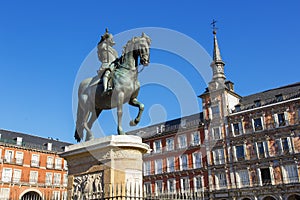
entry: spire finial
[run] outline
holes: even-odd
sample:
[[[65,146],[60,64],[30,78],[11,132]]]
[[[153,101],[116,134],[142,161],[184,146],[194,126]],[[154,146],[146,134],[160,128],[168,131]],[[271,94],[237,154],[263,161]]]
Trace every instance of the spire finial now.
[[[218,28],[216,26],[217,21],[214,19],[213,19],[212,23],[211,23],[213,31],[214,36],[215,35]]]
[[[108,33],[109,32],[107,27],[106,26],[105,32]]]

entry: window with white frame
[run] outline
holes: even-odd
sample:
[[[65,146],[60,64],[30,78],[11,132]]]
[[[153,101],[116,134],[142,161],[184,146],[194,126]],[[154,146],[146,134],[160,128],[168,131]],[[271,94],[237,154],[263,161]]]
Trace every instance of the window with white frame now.
[[[67,174],[63,174],[63,186],[65,186],[66,187],[68,183],[68,175]]]
[[[187,138],[185,134],[181,135],[179,135],[178,138],[178,146],[180,149],[188,147],[187,146]]]
[[[194,152],[193,155],[193,167],[194,169],[201,168],[202,166],[202,157],[201,152]]]
[[[45,183],[47,185],[52,185],[52,181],[53,173],[51,172],[46,172]]]
[[[279,127],[288,125],[288,116],[287,112],[280,112],[282,113],[278,113],[274,115],[274,118],[276,127]]]
[[[284,171],[283,176],[284,174],[284,179],[285,183],[297,183],[299,182],[298,171],[297,166],[293,164],[291,165],[285,165],[284,167]]]
[[[47,168],[50,169],[54,168],[53,167],[53,162],[54,158],[52,156],[48,156],[47,159],[47,161],[46,165],[47,163]]]
[[[62,191],[62,200],[67,200],[67,191]]]
[[[2,175],[2,181],[5,182],[11,182],[12,176],[12,169],[10,168],[3,168]]]
[[[161,140],[158,140],[154,141],[154,152],[157,153],[161,153],[162,151],[162,147]]]
[[[62,158],[55,158],[55,169],[61,169],[62,167]]]
[[[174,138],[167,138],[166,141],[166,149],[167,151],[171,151],[174,150]]]
[[[237,176],[237,184],[239,188],[249,186],[250,184],[250,182],[248,170],[240,170],[236,172]]]
[[[180,169],[183,170],[187,170],[188,168],[188,155],[186,154],[184,154],[180,156]]]
[[[163,171],[163,164],[162,159],[159,159],[155,160],[155,173],[157,174],[161,174]]]
[[[189,191],[190,187],[189,178],[187,177],[182,177],[184,178],[180,178],[181,190],[182,192],[187,191]]]
[[[215,165],[222,164],[226,163],[225,162],[224,151],[224,149],[216,149],[212,151],[213,155],[213,160]]]
[[[30,171],[29,183],[32,184],[36,184],[38,181],[38,171]]]
[[[152,193],[151,186],[151,182],[145,182],[144,185],[144,192],[147,194],[151,194]]]
[[[286,137],[288,138],[283,138],[281,139],[282,147],[282,153],[284,154],[288,154],[286,153],[292,152],[292,148],[290,148],[291,144],[291,142],[290,137]]]
[[[144,164],[144,176],[152,175],[151,174],[151,161],[145,161]]]
[[[176,192],[176,180],[174,179],[168,179],[167,182],[167,189],[169,193],[173,193]]]
[[[212,128],[212,136],[213,138],[211,139],[216,140],[222,139],[222,136],[220,127],[216,127]]]
[[[0,188],[0,199],[3,200],[9,200],[10,198],[10,188]]]
[[[267,147],[267,146],[266,142],[257,142],[256,144],[257,148],[258,156],[260,159],[263,158],[265,158],[268,150]]]
[[[56,186],[61,184],[61,174],[59,173],[54,173],[54,185],[56,185]]]
[[[155,190],[156,194],[161,194],[163,191],[163,181],[156,181],[155,184]]]
[[[0,164],[3,160],[1,159],[3,158],[2,155],[2,149],[0,147]],[[0,136],[1,136],[1,135],[0,134]]]
[[[16,160],[16,164],[21,165],[23,164],[23,154],[24,156],[23,152],[17,151],[15,156]]]
[[[53,194],[52,199],[55,200],[60,200],[60,191],[53,191]]]
[[[173,157],[168,157],[167,160],[167,172],[174,172],[175,170],[175,158]]]
[[[68,170],[67,160],[64,160],[64,170]]]
[[[21,179],[22,170],[18,169],[14,169],[13,179],[13,183],[20,183]]]
[[[196,131],[192,133],[191,144],[193,146],[199,145],[200,143],[200,135],[199,131]]]
[[[7,150],[6,149],[5,154],[4,162],[8,163],[12,163],[13,162],[14,152],[13,150]]]
[[[263,130],[263,122],[262,117],[260,117],[252,119],[253,127],[254,131],[258,131]]]
[[[202,176],[197,176],[195,177],[194,178],[194,187],[195,191],[197,191],[198,192],[201,188],[202,190]]]
[[[235,146],[235,155],[236,159],[234,160],[239,161],[246,159],[245,158],[245,150],[244,145],[239,145]]]
[[[237,136],[242,134],[242,123],[240,122],[236,122],[231,124],[232,130],[234,136]]]
[[[39,155],[37,154],[32,154],[31,161],[31,166],[34,167],[39,167]]]
[[[226,174],[224,173],[218,173],[215,175],[216,181],[216,188],[219,189],[223,189],[227,187]]]

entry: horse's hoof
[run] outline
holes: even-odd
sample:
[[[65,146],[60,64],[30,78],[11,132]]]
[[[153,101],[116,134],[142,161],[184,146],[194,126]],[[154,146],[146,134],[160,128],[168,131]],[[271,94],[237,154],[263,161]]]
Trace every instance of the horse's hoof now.
[[[131,120],[129,124],[131,126],[136,126],[137,125],[134,120]]]
[[[118,131],[118,135],[125,135],[125,132],[123,131]]]

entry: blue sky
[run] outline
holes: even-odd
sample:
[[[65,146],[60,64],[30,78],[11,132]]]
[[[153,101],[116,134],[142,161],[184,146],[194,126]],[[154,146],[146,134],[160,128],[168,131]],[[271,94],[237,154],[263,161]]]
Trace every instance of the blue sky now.
[[[213,39],[210,23],[215,18],[218,22],[218,38],[222,56],[226,64],[225,71],[227,78],[235,83],[235,89],[237,93],[243,96],[299,81],[300,70],[298,65],[300,38],[300,15],[299,11],[300,2],[296,0],[286,1],[203,1],[115,1],[105,4],[101,1],[54,1],[1,1],[0,6],[0,89],[1,93],[0,108],[0,128],[22,132],[47,137],[59,138],[64,141],[73,142],[74,122],[72,111],[73,89],[78,71],[86,58],[95,47],[106,26],[114,34],[122,33],[127,30],[144,27],[158,27],[170,29],[184,34],[196,41],[211,55],[212,51]],[[146,104],[146,110],[142,120],[141,127],[157,122],[164,118],[171,119],[181,117],[176,96],[163,87],[154,84],[145,86],[140,95],[140,100]],[[205,88],[204,80],[194,75],[189,63],[184,59],[167,52],[156,50],[151,55],[151,62],[163,64],[175,69],[189,79],[190,83],[196,94],[201,94]],[[111,112],[107,111],[98,119],[106,134],[115,133],[115,125],[111,119]],[[152,119],[149,113],[163,111],[160,117]],[[146,68],[143,73],[148,73]]]

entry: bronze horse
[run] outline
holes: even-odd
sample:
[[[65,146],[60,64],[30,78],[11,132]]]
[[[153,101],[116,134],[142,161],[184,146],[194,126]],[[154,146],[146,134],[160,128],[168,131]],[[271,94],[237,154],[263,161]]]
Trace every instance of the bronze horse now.
[[[91,130],[93,124],[103,110],[109,110],[107,109],[117,108],[118,125],[117,130],[119,135],[123,135],[125,134],[122,128],[122,118],[123,110],[122,112],[123,104],[128,102],[131,105],[139,108],[138,116],[135,119],[130,121],[131,126],[137,125],[139,123],[144,107],[142,103],[138,101],[137,97],[139,92],[140,86],[138,79],[138,58],[143,66],[148,66],[150,56],[149,47],[152,40],[144,33],[139,37],[134,37],[128,41],[124,48],[122,56],[113,63],[116,67],[112,74],[112,79],[113,89],[111,93],[107,94],[103,94],[103,86],[101,81],[99,84],[91,84],[95,79],[96,77],[87,78],[80,83],[78,91],[78,105],[77,112],[76,129],[74,137],[79,143],[83,138],[85,128],[86,132],[85,142],[94,138],[93,134]]]

